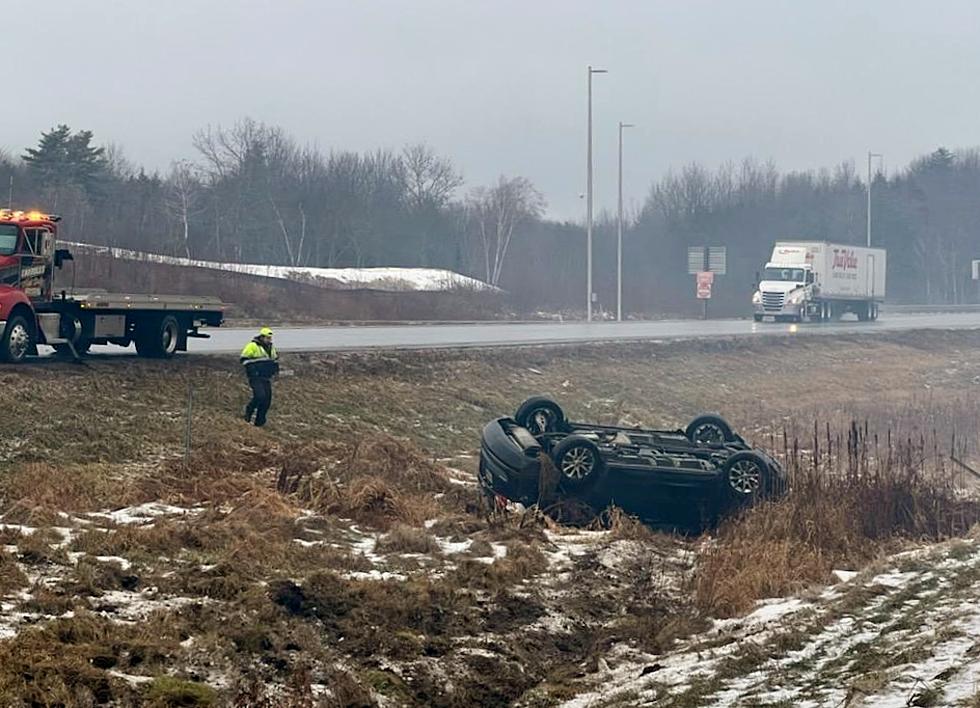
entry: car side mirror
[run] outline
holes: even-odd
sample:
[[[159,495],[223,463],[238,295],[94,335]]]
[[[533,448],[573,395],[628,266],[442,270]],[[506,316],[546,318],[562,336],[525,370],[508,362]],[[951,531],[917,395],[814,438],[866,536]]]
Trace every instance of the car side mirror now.
[[[57,249],[54,253],[54,266],[59,269],[63,267],[64,262],[73,260],[73,257],[71,253],[68,249]]]

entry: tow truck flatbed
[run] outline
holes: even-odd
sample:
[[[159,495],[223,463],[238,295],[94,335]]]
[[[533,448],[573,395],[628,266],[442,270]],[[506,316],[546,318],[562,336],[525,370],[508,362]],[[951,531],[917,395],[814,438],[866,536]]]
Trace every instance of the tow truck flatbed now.
[[[59,297],[53,300],[52,304],[63,302],[74,302],[87,309],[129,309],[134,307],[156,310],[185,310],[189,308],[203,310],[223,310],[227,307],[219,298],[211,296],[200,296],[164,294],[156,295],[106,292],[102,290],[86,290],[66,293],[63,299]]]
[[[38,353],[37,345],[48,345],[77,357],[94,345],[112,344],[127,347],[135,343],[139,356],[168,358],[178,351],[186,351],[188,338],[207,337],[198,328],[222,326],[227,306],[216,297],[162,294],[113,293],[102,289],[54,291],[54,271],[73,258],[67,249],[56,249],[58,216],[36,212],[16,212],[0,209],[0,361],[20,362],[27,356]]]

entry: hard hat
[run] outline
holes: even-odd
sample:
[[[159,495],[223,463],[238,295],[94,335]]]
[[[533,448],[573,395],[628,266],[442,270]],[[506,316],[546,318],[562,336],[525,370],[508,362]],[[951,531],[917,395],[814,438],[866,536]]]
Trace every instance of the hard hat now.
[[[264,327],[259,331],[259,336],[270,337],[274,336],[273,335],[273,331],[268,327]]]

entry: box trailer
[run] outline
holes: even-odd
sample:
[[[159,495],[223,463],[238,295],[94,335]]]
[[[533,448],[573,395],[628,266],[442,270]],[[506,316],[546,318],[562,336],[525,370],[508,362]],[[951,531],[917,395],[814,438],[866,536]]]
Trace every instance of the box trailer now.
[[[885,296],[886,268],[886,250],[816,241],[777,241],[753,297],[754,319],[759,322],[766,319],[801,321],[808,319],[823,321],[835,319],[848,312],[856,314],[860,321],[875,320]]]

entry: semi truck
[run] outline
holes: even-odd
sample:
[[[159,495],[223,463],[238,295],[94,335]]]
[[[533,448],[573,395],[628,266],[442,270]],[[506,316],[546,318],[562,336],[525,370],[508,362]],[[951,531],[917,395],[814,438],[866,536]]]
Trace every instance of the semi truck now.
[[[60,353],[80,357],[93,345],[113,344],[125,347],[135,344],[137,353],[143,357],[168,358],[178,351],[186,351],[189,337],[208,338],[198,328],[221,326],[227,306],[215,297],[125,294],[115,294],[100,290],[55,290],[55,273],[73,259],[70,250],[57,248],[59,216],[35,211],[15,211],[0,208],[0,361],[17,364],[29,356],[38,354],[38,345],[48,345]]]
[[[876,320],[885,295],[886,250],[817,241],[781,241],[776,243],[752,298],[755,320],[826,321],[839,318],[846,313],[853,313],[862,321]]]

